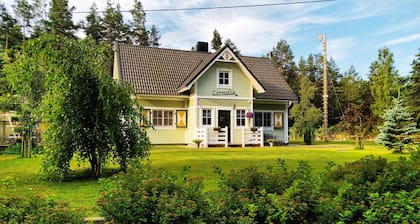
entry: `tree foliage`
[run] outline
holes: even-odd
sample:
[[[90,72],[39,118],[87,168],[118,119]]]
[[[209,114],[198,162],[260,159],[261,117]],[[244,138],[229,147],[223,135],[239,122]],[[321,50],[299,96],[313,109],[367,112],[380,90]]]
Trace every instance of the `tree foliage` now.
[[[398,71],[394,67],[394,62],[393,55],[388,48],[383,48],[378,51],[378,56],[377,60],[372,63],[370,67],[370,72],[369,76],[371,93],[374,99],[372,106],[371,104],[372,110],[374,115],[379,116],[382,114],[384,110],[389,108],[392,104],[392,99],[397,96],[399,89],[400,91],[401,86],[398,80]]]
[[[403,106],[401,98],[396,98],[393,103],[395,104],[391,108],[386,110],[382,117],[384,121],[383,125],[379,127],[380,132],[377,138],[377,143],[385,146],[389,149],[395,149],[401,152],[407,145],[413,141],[411,135],[419,131],[416,127],[416,124],[413,120],[407,108]]]
[[[53,33],[56,35],[61,35],[66,37],[75,38],[74,32],[76,31],[77,27],[73,22],[72,17],[72,13],[75,9],[75,7],[69,7],[68,4],[68,0],[52,0],[51,5],[48,16],[49,17],[48,28]]]
[[[215,28],[213,32],[213,37],[211,43],[212,49],[216,50],[216,51],[221,48],[222,44],[222,39],[220,34]]]
[[[311,102],[314,98],[314,94],[316,90],[316,88],[309,80],[305,73],[304,68],[300,68],[304,70],[302,70],[300,76],[301,76],[300,87],[300,100],[298,104],[294,104],[291,110],[291,116],[294,120],[293,129],[297,135],[303,135],[305,140],[305,144],[312,144],[314,137],[314,133],[317,128],[322,117],[321,110],[315,107]]]
[[[74,153],[82,159],[90,162],[92,174],[97,178],[101,176],[102,168],[110,158],[125,169],[131,159],[147,157],[150,144],[144,129],[140,127],[138,122],[144,119],[140,112],[140,107],[131,99],[132,91],[128,86],[114,82],[106,71],[109,45],[96,45],[89,40],[81,41],[65,41],[66,49],[63,53],[61,64],[62,72],[65,77],[49,91],[43,106],[44,117],[47,124],[43,141],[49,156],[44,165],[45,171],[53,170],[53,174],[57,171],[66,174],[69,170],[69,163]]]
[[[236,45],[236,44],[229,38],[225,40],[224,45],[225,46],[226,46],[230,47],[235,55],[239,56],[241,55],[240,52],[239,48]]]
[[[93,39],[97,42],[101,41],[104,37],[104,28],[102,24],[103,23],[103,19],[98,13],[98,9],[95,3],[94,2],[90,8],[90,12],[86,18],[86,23],[84,27],[86,35]]]
[[[46,127],[42,140],[46,155],[43,167],[44,174],[49,178],[63,179],[70,170],[70,162],[74,154],[90,163],[93,176],[99,177],[103,167],[108,159],[111,159],[125,169],[131,159],[142,158],[148,155],[149,143],[145,130],[139,127],[138,121],[144,119],[140,112],[140,108],[131,98],[132,90],[126,85],[114,82],[107,71],[110,45],[98,44],[92,39],[76,40],[58,36],[49,35],[28,41],[20,52],[16,54],[16,61],[5,66],[10,82],[25,104],[20,105],[25,111],[30,112],[31,121],[38,121],[41,117]]]
[[[419,127],[420,129],[420,53],[418,53],[412,63],[412,68],[410,82],[408,89],[409,89],[409,99],[411,104],[411,108],[415,115],[415,119],[417,123],[417,127]]]
[[[129,43],[130,39],[129,36],[129,32],[130,30],[128,25],[124,23],[123,16],[120,9],[120,5],[118,3],[115,8],[110,0],[109,0],[107,2],[107,6],[104,14],[104,18],[103,22],[104,32],[105,35],[104,40],[110,44],[119,43]]]
[[[133,18],[134,19],[130,22],[131,30],[131,38],[133,43],[137,45],[144,46],[149,46],[149,37],[148,32],[145,26],[146,19],[146,15],[145,13],[141,2],[137,0],[134,0],[134,3],[133,8],[130,12]]]
[[[277,44],[272,50],[270,54],[272,62],[278,67],[278,68],[281,73],[285,78],[287,82],[292,89],[296,95],[299,91],[299,81],[298,76],[297,67],[294,61],[294,56],[290,46],[287,42],[286,40],[281,40],[277,42]]]
[[[156,26],[154,25],[152,25],[149,35],[149,46],[152,47],[159,47],[160,45],[159,41],[161,37],[159,34],[159,32]]]

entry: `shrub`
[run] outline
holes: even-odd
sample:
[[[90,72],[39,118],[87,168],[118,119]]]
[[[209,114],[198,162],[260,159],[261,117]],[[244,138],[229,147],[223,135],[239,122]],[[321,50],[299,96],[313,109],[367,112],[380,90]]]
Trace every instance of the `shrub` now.
[[[36,196],[20,197],[14,196],[9,197],[0,197],[0,221],[7,223],[82,223],[82,218],[79,212],[69,209],[67,204],[55,202],[55,201]]]
[[[370,208],[363,213],[364,218],[366,223],[416,223],[420,219],[420,215],[418,212],[420,209],[420,189],[416,189],[411,192],[401,191],[395,193],[387,192],[382,194],[376,193],[369,194]]]
[[[0,154],[7,155],[16,154],[20,154],[21,152],[21,143],[14,143],[10,145]]]
[[[202,178],[189,178],[186,176],[179,178],[169,173],[161,171],[153,171],[149,169],[134,168],[127,171],[127,173],[121,173],[110,178],[101,180],[104,186],[98,204],[103,214],[107,219],[117,223],[199,223],[203,218],[204,214],[208,209],[203,193],[203,182]]]

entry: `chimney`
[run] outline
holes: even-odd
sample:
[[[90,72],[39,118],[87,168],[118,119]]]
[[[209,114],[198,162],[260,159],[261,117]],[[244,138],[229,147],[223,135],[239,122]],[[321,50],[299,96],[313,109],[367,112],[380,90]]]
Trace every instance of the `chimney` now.
[[[201,52],[209,53],[208,52],[208,42],[204,42],[198,41],[196,47],[196,51]]]

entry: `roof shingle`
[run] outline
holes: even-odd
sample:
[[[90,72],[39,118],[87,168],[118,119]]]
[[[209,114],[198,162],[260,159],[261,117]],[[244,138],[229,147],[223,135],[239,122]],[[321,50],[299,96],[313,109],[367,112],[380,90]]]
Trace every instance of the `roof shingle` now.
[[[197,70],[203,69],[214,56],[214,53],[210,53],[146,47],[122,44],[117,44],[116,49],[119,57],[120,67],[120,78],[132,84],[136,94],[157,95],[182,95],[177,90],[187,79],[191,79],[191,75],[198,74]],[[295,101],[297,98],[282,76],[278,73],[276,68],[272,62],[266,58],[260,58],[240,56],[240,59],[258,80],[263,87],[265,88],[266,92],[261,94],[255,94],[256,99],[281,100],[290,100]]]

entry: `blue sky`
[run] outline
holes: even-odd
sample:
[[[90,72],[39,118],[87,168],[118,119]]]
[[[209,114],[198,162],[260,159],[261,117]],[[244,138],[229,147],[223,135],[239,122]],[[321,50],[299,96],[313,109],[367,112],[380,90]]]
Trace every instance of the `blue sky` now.
[[[317,39],[317,34],[326,33],[327,37],[327,52],[328,58],[333,57],[338,67],[344,73],[352,64],[363,78],[367,78],[370,64],[377,59],[378,50],[383,47],[388,47],[394,55],[395,65],[400,75],[407,76],[411,70],[411,63],[420,48],[420,1],[416,0],[337,0],[330,2],[262,7],[209,10],[160,12],[146,12],[148,27],[155,23],[161,34],[161,47],[188,50],[198,41],[211,41],[213,29],[217,29],[224,39],[231,38],[241,51],[243,55],[254,56],[262,56],[271,50],[279,40],[284,39],[289,43],[295,56],[297,62],[301,56],[306,57],[311,53],[321,53],[322,45]],[[228,1],[220,0],[142,0],[145,9],[210,7],[240,5],[264,4],[288,2],[293,2],[293,0],[282,1],[278,0],[232,0]],[[79,0],[69,0],[69,5],[76,7],[76,11],[88,11],[94,1],[100,10],[104,10],[107,1]],[[133,4],[133,0],[114,0],[114,4],[119,3],[122,10],[129,10]],[[74,14],[74,20],[78,21],[84,18],[87,14]],[[2,0],[9,6],[13,4],[14,0]],[[128,19],[130,15],[127,13],[123,15]]]

